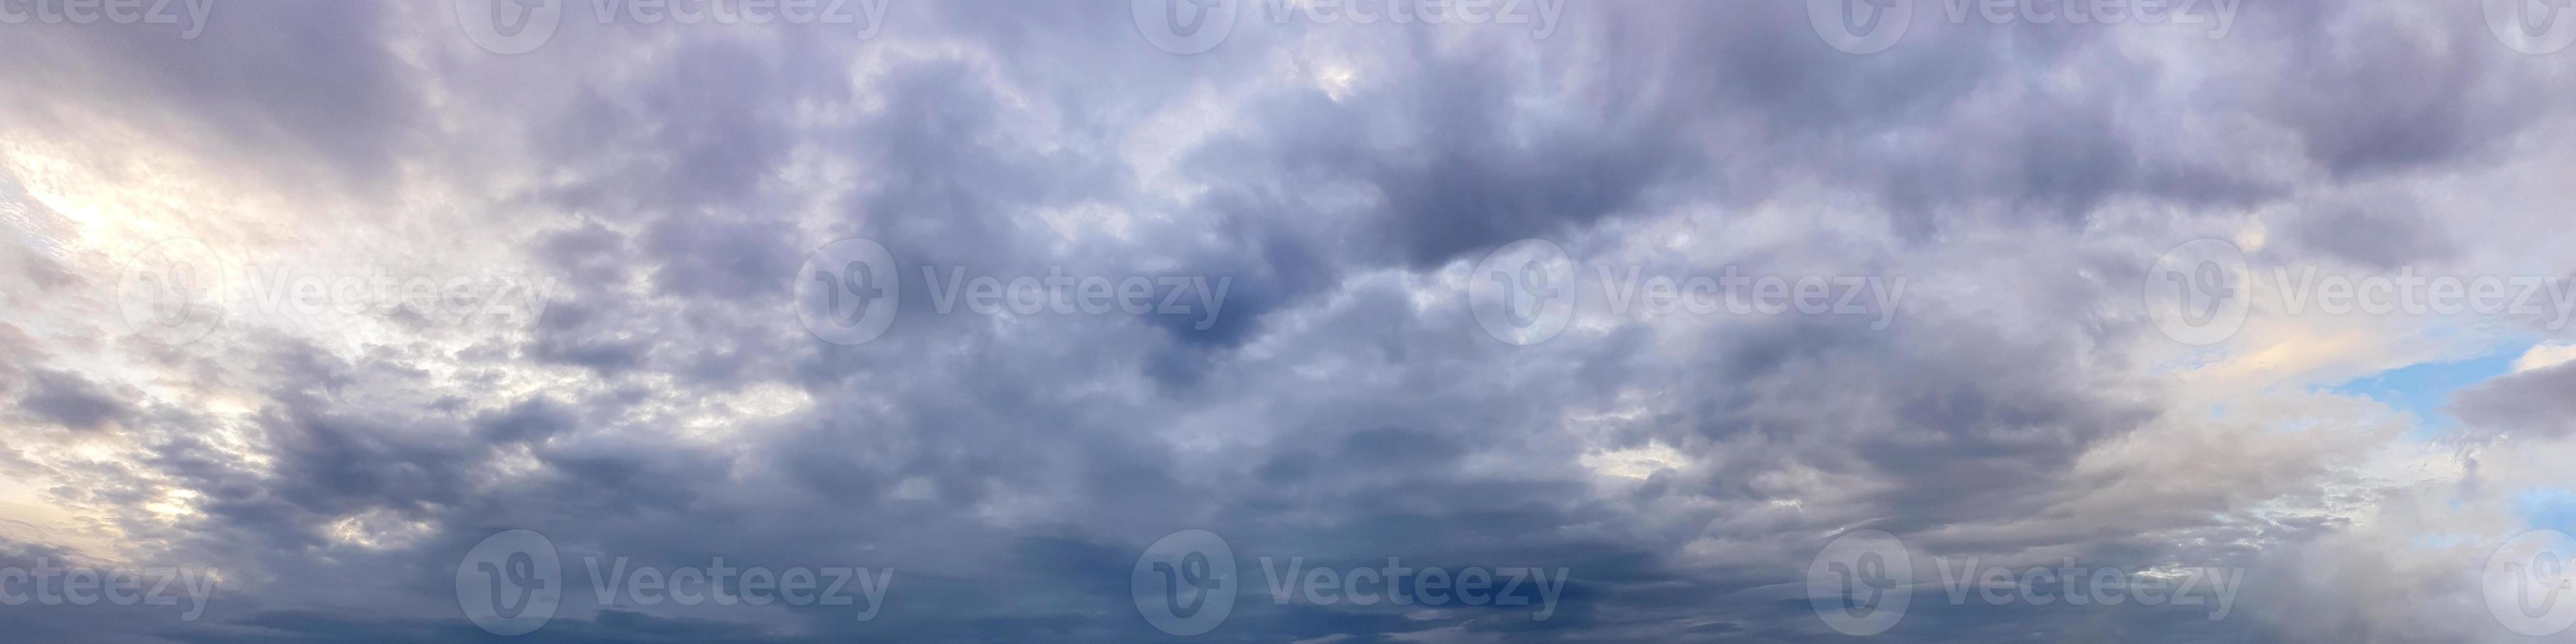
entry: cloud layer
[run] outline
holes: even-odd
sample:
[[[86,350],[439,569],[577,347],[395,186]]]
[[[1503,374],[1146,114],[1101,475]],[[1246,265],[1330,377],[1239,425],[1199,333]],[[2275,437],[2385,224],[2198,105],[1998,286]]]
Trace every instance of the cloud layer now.
[[[440,642],[502,639],[459,602],[459,568],[495,533],[534,530],[563,557],[562,606],[525,642],[1132,641],[1171,638],[1132,593],[1150,545],[1185,529],[1219,535],[1239,563],[1235,604],[1202,639],[1233,641],[1801,641],[1843,637],[1809,600],[1808,567],[1836,534],[1875,529],[1902,538],[1920,584],[1891,641],[2528,641],[2491,612],[2480,571],[2510,536],[2576,521],[2568,365],[2483,374],[2438,408],[2410,408],[2336,386],[2404,367],[2546,352],[2567,342],[2565,220],[2576,52],[2527,53],[2473,3],[2230,1],[2160,25],[1993,20],[1927,0],[1883,52],[1846,52],[1802,3],[1508,3],[1528,19],[1358,24],[1251,1],[1205,51],[1176,54],[1140,4],[846,2],[847,21],[645,22],[620,3],[568,3],[530,50],[490,29],[488,4],[291,1],[214,4],[203,21],[0,24],[20,63],[0,67],[0,354],[0,566],[207,569],[221,582],[201,616],[177,605],[9,605],[0,626],[37,642]],[[1970,557],[1990,566],[2241,571],[2233,607],[1953,601],[1932,571]],[[594,562],[674,569],[743,566],[892,570],[880,602],[766,606],[595,601]],[[1273,599],[1269,563],[1351,572],[1393,560],[1417,567],[1566,571],[1549,607]],[[2304,267],[2359,280],[2417,274],[2538,280],[2531,307],[2330,312],[2274,283]],[[2240,252],[2243,323],[2215,343],[2183,343],[2154,312],[2166,252],[2204,238]],[[1553,243],[1564,262],[1504,266],[1507,306],[1537,269],[1561,268],[1562,329],[1537,338],[1487,334],[1475,292],[1497,278],[1487,254],[1525,238]],[[1051,278],[1145,284],[1149,308],[1014,307],[1014,278]],[[845,345],[812,328],[818,287],[893,310],[882,332]],[[844,238],[879,244],[892,270],[861,279],[813,257]],[[1755,305],[1769,276],[1789,299],[1811,278],[1860,311]],[[997,305],[973,307],[974,277],[994,277]],[[1656,309],[1650,276],[1671,277],[1676,305]]]

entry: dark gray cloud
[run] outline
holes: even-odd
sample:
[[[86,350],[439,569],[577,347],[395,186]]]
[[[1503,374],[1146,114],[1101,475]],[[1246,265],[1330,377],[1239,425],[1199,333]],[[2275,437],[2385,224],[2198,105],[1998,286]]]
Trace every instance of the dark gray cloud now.
[[[2571,400],[2571,392],[2576,392],[2576,364],[2564,364],[2503,376],[2458,393],[2449,405],[2468,426],[2484,432],[2526,434],[2542,437],[2562,437],[2576,428],[2576,400]]]
[[[2384,271],[2395,271],[2407,266],[2452,260],[2456,251],[2446,228],[2431,220],[2406,199],[2384,199],[2368,205],[2333,205],[2310,211],[2291,221],[2285,232],[2316,252],[2345,261]]]
[[[75,430],[96,430],[124,417],[132,411],[122,399],[73,373],[50,370],[39,370],[32,375],[30,386],[17,403],[20,408],[44,420]]]

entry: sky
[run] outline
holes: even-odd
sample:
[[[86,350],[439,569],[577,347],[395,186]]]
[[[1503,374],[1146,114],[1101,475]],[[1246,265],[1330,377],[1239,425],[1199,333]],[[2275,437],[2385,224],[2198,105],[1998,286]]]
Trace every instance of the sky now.
[[[2568,642],[2576,627],[2576,299],[2575,7],[2562,0],[1654,0],[1132,0],[945,2],[918,0],[0,0],[0,483],[0,639],[66,643],[393,642]]]

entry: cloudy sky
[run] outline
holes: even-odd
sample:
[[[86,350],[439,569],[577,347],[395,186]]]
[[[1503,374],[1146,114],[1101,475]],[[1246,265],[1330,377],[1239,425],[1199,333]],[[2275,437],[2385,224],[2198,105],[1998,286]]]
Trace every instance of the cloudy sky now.
[[[0,638],[29,642],[1674,641],[2568,642],[2576,517],[2576,218],[2576,9],[2538,0],[2178,0],[2153,8],[2087,0],[1499,0],[1443,6],[1411,0],[701,1],[0,0],[0,441]]]

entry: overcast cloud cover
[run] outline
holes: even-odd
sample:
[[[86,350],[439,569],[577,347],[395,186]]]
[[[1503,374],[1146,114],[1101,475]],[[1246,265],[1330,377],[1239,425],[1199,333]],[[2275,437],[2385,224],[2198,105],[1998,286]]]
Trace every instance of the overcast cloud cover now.
[[[2576,187],[2576,8],[2533,0],[2177,0],[2154,24],[2070,22],[2127,4],[1926,0],[1495,1],[1485,19],[1369,0],[1287,16],[1272,0],[1021,2],[823,0],[760,25],[684,19],[632,0],[194,0],[99,8],[73,0],[1,0],[0,238],[0,639],[31,642],[1660,641],[1877,641],[2534,642],[2576,639],[2576,591],[2551,588],[2576,526],[2576,240],[2568,210]],[[611,570],[700,568],[857,568],[841,603],[636,600]],[[2074,604],[2061,587],[1944,586],[1943,566],[2223,578],[2187,601]],[[1371,597],[1464,583],[1353,572],[1401,566],[1541,571],[1501,603]],[[171,585],[150,601],[43,599],[32,583],[63,566]],[[2371,286],[2438,281],[2504,284],[2508,304],[2408,306]],[[1820,284],[1833,307],[1749,306],[1758,290],[1698,291],[1729,276]],[[1056,277],[1060,301],[975,307],[973,280]],[[1910,604],[1861,606],[1831,574],[1862,563]],[[514,609],[533,578],[560,597],[542,616]],[[2394,307],[2335,309],[2336,280]],[[1153,303],[1083,299],[1085,276]],[[1843,562],[1849,534],[1902,542]],[[545,552],[492,559],[527,536]]]

